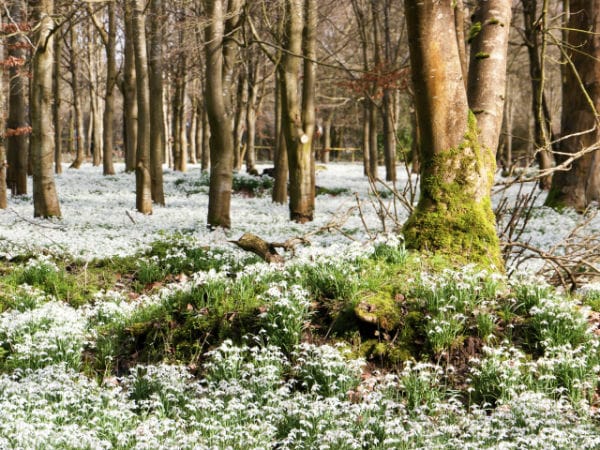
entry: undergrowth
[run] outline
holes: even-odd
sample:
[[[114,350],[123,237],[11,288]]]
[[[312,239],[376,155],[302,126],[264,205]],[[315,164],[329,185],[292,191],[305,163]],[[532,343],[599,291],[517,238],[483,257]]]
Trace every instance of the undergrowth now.
[[[96,447],[99,439],[113,447],[210,448],[313,448],[318,443],[329,448],[425,448],[506,443],[534,445],[542,426],[546,445],[561,447],[564,439],[582,449],[599,445],[592,419],[596,406],[600,360],[593,311],[598,305],[597,291],[588,290],[580,297],[566,297],[541,281],[524,277],[511,281],[473,266],[456,268],[447,260],[409,253],[396,238],[383,239],[367,247],[354,246],[336,255],[302,254],[286,265],[268,265],[238,249],[201,247],[188,235],[167,236],[137,256],[82,262],[60,257],[35,257],[2,266],[0,305],[0,437],[0,447],[38,447],[39,432],[23,435],[15,427],[35,422],[28,413],[37,409],[43,415],[51,445],[66,448]],[[79,431],[78,439],[62,441],[67,425]],[[7,406],[26,391],[26,408]],[[77,397],[78,407],[68,406],[65,395]]]

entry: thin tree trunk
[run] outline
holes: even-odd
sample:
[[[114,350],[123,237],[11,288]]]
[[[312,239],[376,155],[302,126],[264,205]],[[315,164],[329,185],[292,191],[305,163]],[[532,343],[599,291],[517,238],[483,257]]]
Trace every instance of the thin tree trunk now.
[[[81,100],[81,92],[79,80],[78,48],[76,27],[74,26],[70,31],[71,52],[70,58],[71,83],[73,98],[73,103],[75,123],[75,158],[70,167],[76,169],[80,168],[84,161],[85,157],[85,145],[83,114]]]
[[[210,127],[206,107],[204,107],[202,111],[202,142],[201,149],[202,153],[201,158],[201,171],[204,172],[208,171],[210,167]]]
[[[93,149],[92,156],[92,160],[93,166],[98,166],[102,163],[103,139],[103,118],[101,112],[101,101],[99,87],[99,66],[98,68],[99,55],[98,48],[93,37],[93,25],[89,24],[88,29],[88,59],[89,91],[91,110],[90,127],[92,130],[92,137],[90,141],[90,148]]]
[[[19,32],[8,38],[8,56],[16,63],[9,66],[9,96],[7,130],[7,148],[8,166],[7,177],[8,187],[13,195],[27,195],[27,180],[28,150],[27,145],[28,125],[26,107],[27,82],[26,81],[25,64],[27,41],[23,32]],[[25,4],[22,0],[13,0],[9,11],[15,24],[23,24],[27,23]]]
[[[5,137],[5,133],[0,133],[0,209],[7,209],[7,195],[6,172],[7,164],[6,160]],[[0,98],[0,117],[5,117],[6,109],[4,94]],[[0,92],[4,93],[4,78],[0,75]],[[0,60],[4,60],[4,44],[0,48]],[[3,16],[0,14],[0,29],[3,29]]]
[[[126,172],[135,171],[138,134],[138,112],[136,88],[135,61],[133,21],[133,5],[131,0],[125,0],[124,17],[124,27],[125,39],[124,52],[123,75],[124,118],[124,129]]]
[[[275,122],[274,126],[275,132],[274,143],[274,177],[275,179],[272,194],[272,200],[274,203],[285,204],[288,199],[288,166],[286,142],[282,127],[282,96],[283,98],[282,79],[283,75],[280,67],[277,67],[275,77]]]
[[[107,6],[108,10],[108,31],[104,33],[103,39],[105,46],[107,64],[106,71],[106,81],[105,104],[103,119],[103,175],[113,175],[115,172],[113,160],[115,137],[114,128],[115,106],[115,88],[117,84],[116,43],[117,28],[116,19],[115,2],[109,2]]]
[[[163,5],[162,0],[150,0],[150,40],[149,79],[150,99],[151,103],[150,112],[150,152],[151,196],[154,203],[165,206],[165,200],[163,184],[163,160],[166,144],[163,110],[163,81],[162,77],[163,67],[163,26]]]
[[[234,171],[239,172],[242,166],[243,160],[242,152],[245,117],[247,98],[247,90],[246,86],[247,82],[247,78],[244,70],[242,70],[238,77],[236,97],[236,102],[234,115],[233,138],[234,140],[233,145]]]
[[[60,217],[61,213],[54,181],[53,169],[54,155],[52,119],[52,86],[53,64],[53,32],[54,24],[52,18],[54,4],[52,0],[31,1],[33,8],[33,18],[37,25],[34,40],[36,47],[33,55],[31,112],[32,126],[31,148],[33,164],[33,187],[34,217]]]
[[[136,84],[138,113],[138,136],[136,154],[136,209],[143,214],[152,214],[152,207],[150,161],[150,108],[147,43],[146,39],[144,10],[145,0],[127,0],[133,2],[133,33],[135,57]]]
[[[58,174],[62,173],[62,119],[60,115],[61,104],[62,102],[61,95],[60,74],[62,51],[61,34],[57,31],[54,41],[54,55],[53,78],[53,103],[52,107],[54,127],[54,150],[55,154],[54,159],[55,169],[55,173]]]
[[[259,87],[258,83],[259,69],[258,62],[255,57],[249,64],[247,84],[248,94],[246,114],[246,153],[245,157],[247,173],[257,175],[259,174],[256,168],[256,152],[255,148],[256,132],[257,110],[259,106],[258,93]]]

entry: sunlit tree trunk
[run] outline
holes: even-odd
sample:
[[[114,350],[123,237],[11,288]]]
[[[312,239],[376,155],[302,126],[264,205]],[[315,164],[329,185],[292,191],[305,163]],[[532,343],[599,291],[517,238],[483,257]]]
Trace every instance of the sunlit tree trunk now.
[[[570,61],[563,70],[562,135],[565,139],[560,142],[560,151],[557,155],[557,163],[561,163],[574,154],[593,145],[597,145],[600,140],[600,85],[597,78],[600,72],[600,0],[571,0],[569,5],[570,11],[565,29],[567,54]],[[600,202],[600,150],[595,150],[575,160],[571,165],[569,170],[557,171],[554,176],[551,189],[546,202],[550,207],[571,207],[583,212],[593,201]]]
[[[54,154],[52,118],[52,85],[53,63],[53,41],[54,37],[52,33],[54,25],[52,18],[54,4],[52,0],[29,1],[33,9],[33,18],[36,25],[36,30],[34,36],[35,50],[33,56],[31,100],[30,104],[32,121],[31,154],[33,165],[33,187],[34,217],[43,217],[62,216],[55,187],[53,170]]]
[[[470,261],[503,268],[490,197],[495,167],[494,151],[481,144],[476,121],[469,108],[456,37],[454,9],[450,2],[442,2],[435,0],[419,1],[405,0],[406,19],[413,81],[422,152],[421,188],[419,202],[403,228],[407,247],[425,251],[433,251],[457,257],[461,255]]]
[[[164,20],[162,0],[150,0],[150,46],[149,67],[150,111],[150,161],[151,183],[151,195],[153,202],[159,205],[165,205],[165,200],[163,184],[163,160],[165,152],[166,142],[163,109],[163,46]]]
[[[243,161],[243,151],[242,151],[246,109],[247,99],[247,80],[246,71],[242,69],[238,76],[236,89],[233,133],[233,145],[234,171],[238,173],[241,169]]]
[[[248,76],[247,83],[248,95],[246,113],[246,151],[245,160],[247,173],[253,174],[257,175],[256,162],[256,151],[255,147],[256,135],[257,110],[259,107],[258,90],[259,92],[259,63],[255,56],[248,64]]]
[[[185,130],[186,125],[185,116],[185,100],[187,67],[187,59],[184,50],[180,50],[177,56],[176,65],[174,72],[173,79],[174,90],[171,101],[171,135],[173,162],[173,169],[184,173],[187,169],[187,154]],[[179,47],[183,49],[184,43],[184,30],[180,28],[178,41]]]
[[[15,62],[9,66],[9,95],[7,129],[7,150],[8,166],[7,177],[8,187],[13,195],[27,195],[27,177],[28,151],[27,147],[28,125],[26,105],[27,85],[25,63],[27,41],[23,32],[19,32],[8,38],[8,56]],[[20,26],[27,23],[25,3],[21,0],[14,0],[10,7],[10,15],[13,21]]]
[[[100,92],[99,67],[100,52],[95,40],[93,32],[93,25],[91,24],[87,27],[88,49],[88,76],[90,107],[91,113],[90,122],[91,138],[89,141],[89,145],[92,150],[92,162],[93,166],[98,166],[102,163],[103,141],[103,125],[102,100]]]
[[[210,167],[210,129],[207,111],[206,112],[206,108],[203,108],[202,113],[202,134],[201,153],[201,171],[204,172],[208,171]]]
[[[290,219],[302,223],[313,220],[315,199],[314,150],[312,146],[315,124],[314,100],[316,45],[316,4],[314,0],[286,0],[286,37],[284,45],[286,51],[282,57],[283,80],[283,100],[282,104],[283,120],[282,125],[287,147],[289,173]],[[299,93],[299,74],[301,63],[303,63],[303,78],[301,99]],[[305,60],[296,55],[303,55]]]
[[[125,37],[123,71],[123,90],[124,112],[124,129],[126,172],[135,171],[138,134],[138,113],[136,89],[135,64],[135,60],[133,28],[133,3],[129,0],[124,0],[124,31]]]
[[[149,87],[147,45],[145,27],[145,17],[144,12],[145,0],[127,0],[133,2],[133,32],[135,59],[136,85],[138,113],[138,134],[136,154],[136,209],[143,214],[152,214],[152,209],[150,161],[150,110]]]
[[[224,0],[204,0],[205,8],[210,21],[206,28],[206,106],[210,128],[210,178],[208,216],[207,221],[209,227],[231,228],[230,210],[233,164],[233,139],[231,119],[230,96],[230,90],[233,84],[233,76],[234,60],[237,50],[237,44],[234,40],[239,28],[242,0],[229,0],[226,8]]]

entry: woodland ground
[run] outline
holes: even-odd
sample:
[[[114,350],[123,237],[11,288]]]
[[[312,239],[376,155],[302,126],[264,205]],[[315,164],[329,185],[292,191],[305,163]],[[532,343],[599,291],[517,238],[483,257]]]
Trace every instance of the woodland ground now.
[[[467,264],[456,265],[440,257],[407,253],[394,231],[395,221],[381,219],[381,203],[373,198],[360,165],[332,164],[318,168],[316,221],[302,226],[288,221],[288,208],[270,203],[269,180],[236,175],[231,232],[206,230],[207,180],[194,165],[187,174],[165,171],[166,207],[156,207],[149,217],[134,212],[134,174],[101,175],[101,168],[86,165],[79,171],[67,170],[56,178],[63,219],[50,221],[32,219],[32,197],[13,199],[0,217],[0,448],[105,448],[292,449],[333,448],[600,448],[598,404],[600,285],[591,282],[565,294],[530,274],[542,265],[532,259],[507,275],[482,271]],[[544,209],[540,196],[520,240],[548,252],[582,219],[575,212]],[[229,242],[249,231],[273,243],[304,235],[310,243],[285,254],[285,265],[269,265]],[[496,204],[504,194],[512,205],[521,191],[515,186],[496,195]],[[585,231],[600,232],[600,220],[593,219]],[[398,204],[394,215],[399,223],[408,215]],[[381,200],[394,211],[389,194]],[[400,188],[408,177],[400,168]]]

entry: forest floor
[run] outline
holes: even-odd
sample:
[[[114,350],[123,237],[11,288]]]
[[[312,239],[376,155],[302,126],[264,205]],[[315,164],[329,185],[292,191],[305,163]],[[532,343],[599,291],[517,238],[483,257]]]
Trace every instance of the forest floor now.
[[[208,178],[195,165],[185,174],[165,170],[166,204],[147,216],[135,213],[135,178],[117,165],[117,175],[103,177],[99,166],[65,171],[56,178],[63,218],[49,221],[33,219],[32,196],[11,199],[8,210],[0,212],[0,448],[180,449],[523,448],[600,448],[598,377],[600,373],[600,284],[579,269],[553,270],[566,264],[562,256],[600,232],[600,218],[543,208],[543,195],[524,203],[532,184],[496,188],[495,205],[505,203],[499,226],[507,239],[516,240],[534,251],[512,253],[506,273],[494,273],[439,257],[406,252],[397,231],[409,213],[383,184],[375,195],[358,165],[332,164],[318,167],[315,222],[301,225],[288,221],[288,207],[270,202],[270,179],[235,175],[231,231],[206,229]],[[234,244],[246,232],[274,243],[300,237],[293,249],[282,253],[285,263],[268,264]],[[399,168],[398,190],[402,191],[410,178]],[[511,214],[520,204],[522,213],[515,227]],[[553,287],[562,277],[565,287]]]

